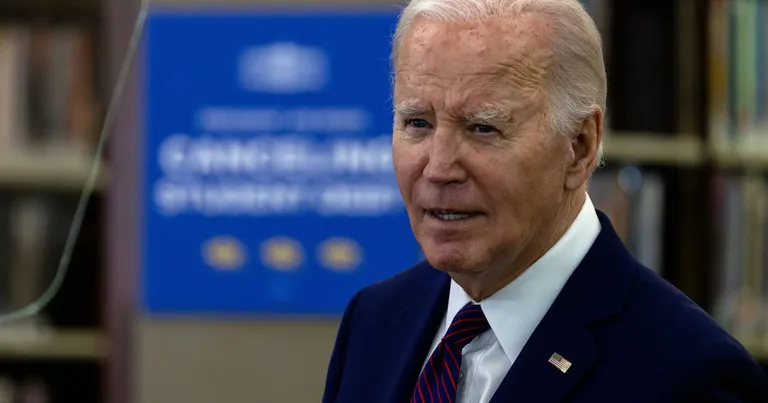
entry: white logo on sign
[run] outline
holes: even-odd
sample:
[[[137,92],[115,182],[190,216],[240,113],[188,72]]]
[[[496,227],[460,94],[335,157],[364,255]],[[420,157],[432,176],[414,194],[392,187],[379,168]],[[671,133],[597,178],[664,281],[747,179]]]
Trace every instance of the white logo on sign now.
[[[246,89],[252,91],[279,93],[313,92],[321,90],[326,84],[328,80],[328,56],[320,49],[301,46],[293,43],[281,42],[267,46],[247,49],[241,56],[239,62],[239,79],[242,86]]]

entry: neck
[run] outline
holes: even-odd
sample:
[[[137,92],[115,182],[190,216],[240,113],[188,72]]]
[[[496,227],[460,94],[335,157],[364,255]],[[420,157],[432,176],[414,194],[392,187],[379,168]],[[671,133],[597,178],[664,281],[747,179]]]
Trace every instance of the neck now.
[[[527,241],[523,249],[519,251],[511,263],[503,265],[496,270],[487,270],[480,273],[467,274],[461,273],[451,273],[453,280],[462,287],[465,291],[474,301],[479,302],[489,297],[513,281],[523,273],[559,241],[577,217],[586,199],[586,190],[570,195],[555,214],[541,222],[537,230],[533,231],[536,235]]]

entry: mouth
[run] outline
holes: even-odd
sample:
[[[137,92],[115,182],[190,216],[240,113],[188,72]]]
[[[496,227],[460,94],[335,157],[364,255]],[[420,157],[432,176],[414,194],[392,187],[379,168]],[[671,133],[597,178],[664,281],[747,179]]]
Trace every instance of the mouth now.
[[[466,220],[482,215],[482,213],[477,212],[463,211],[449,210],[425,209],[424,211],[426,215],[441,221],[455,221]]]

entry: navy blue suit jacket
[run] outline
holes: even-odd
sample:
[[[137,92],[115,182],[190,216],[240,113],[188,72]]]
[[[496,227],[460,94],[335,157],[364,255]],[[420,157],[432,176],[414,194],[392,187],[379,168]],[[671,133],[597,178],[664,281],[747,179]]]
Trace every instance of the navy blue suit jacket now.
[[[768,402],[768,379],[744,348],[683,294],[633,258],[622,243],[605,215],[598,211],[602,230],[596,241],[534,332],[493,397],[492,403],[530,403],[579,402],[587,403],[670,402]],[[429,349],[446,309],[450,278],[424,262],[384,281],[365,288],[354,296],[344,314],[329,366],[323,403],[393,403],[408,402]],[[565,374],[547,362],[555,351],[573,363]]]

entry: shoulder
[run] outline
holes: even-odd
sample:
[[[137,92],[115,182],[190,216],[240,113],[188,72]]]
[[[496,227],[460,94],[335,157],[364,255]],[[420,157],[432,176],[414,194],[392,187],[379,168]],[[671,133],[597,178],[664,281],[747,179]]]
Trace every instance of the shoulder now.
[[[421,262],[395,275],[367,286],[358,291],[351,299],[346,308],[342,318],[337,339],[337,344],[345,345],[359,338],[368,339],[381,337],[392,330],[395,325],[405,312],[413,311],[414,307],[423,308],[425,304],[424,299],[426,295],[433,295],[440,285],[448,282],[448,275],[433,268],[427,262]]]
[[[685,356],[685,351],[696,351],[700,348],[713,345],[739,352],[744,351],[743,347],[704,310],[678,289],[649,269],[641,267],[630,288],[625,305],[625,316],[641,334],[645,335],[648,340],[680,349],[678,356]]]
[[[679,375],[677,382],[669,388],[675,401],[715,402],[735,401],[755,403],[768,401],[768,379],[762,369],[743,348],[729,341],[724,341],[716,343],[707,344],[688,360]]]
[[[711,316],[675,287],[647,268],[641,268],[629,290],[620,326],[630,344],[628,349],[647,364],[655,363],[658,369],[654,372],[665,374],[665,391],[674,395],[675,401],[696,401],[700,398],[708,399],[714,394],[722,394],[731,398],[738,395],[744,402],[768,401],[768,378],[743,346],[716,322]],[[758,394],[763,400],[753,400]]]
[[[425,293],[441,281],[447,279],[447,275],[431,267],[425,260],[392,276],[362,288],[354,298],[357,309],[366,311],[375,310],[382,310],[391,311],[395,308],[406,305],[415,298]]]

